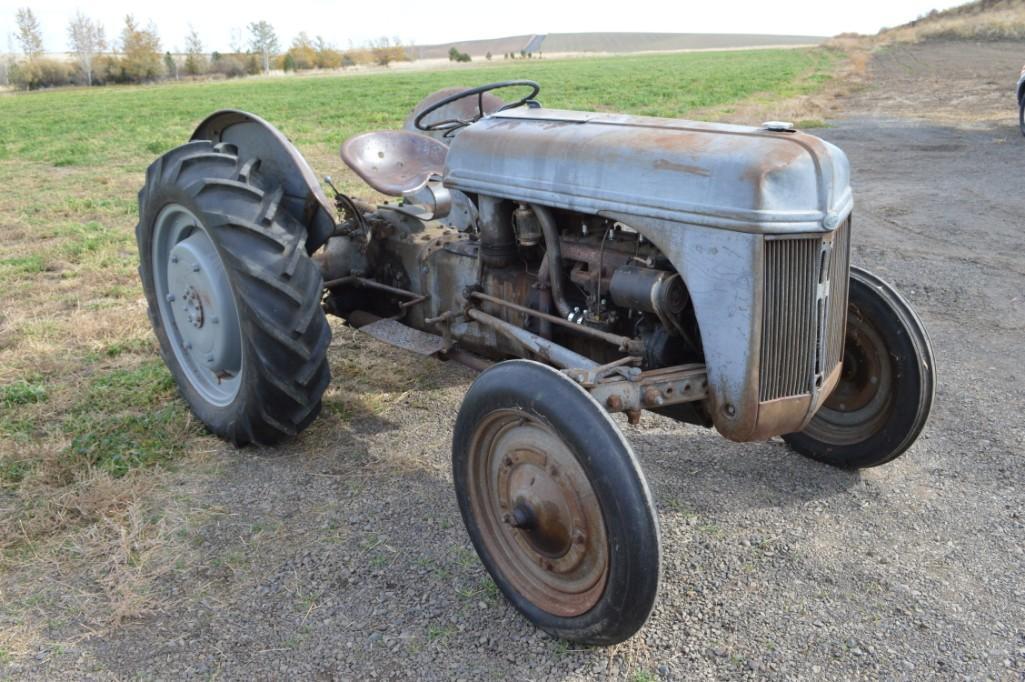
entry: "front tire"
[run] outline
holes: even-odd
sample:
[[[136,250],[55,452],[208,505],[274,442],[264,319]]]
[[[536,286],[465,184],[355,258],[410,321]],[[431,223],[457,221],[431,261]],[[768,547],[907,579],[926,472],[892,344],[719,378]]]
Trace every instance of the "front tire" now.
[[[1019,125],[1021,133],[1025,136],[1025,96],[1020,100],[1019,109]]]
[[[784,435],[784,440],[799,453],[821,462],[848,469],[872,467],[887,463],[899,456],[916,440],[928,419],[934,395],[935,368],[931,346],[924,326],[907,302],[887,283],[865,270],[852,267],[850,275],[849,305],[842,374],[838,384],[803,432]]]
[[[524,616],[547,633],[578,643],[609,645],[628,639],[645,623],[656,598],[659,584],[660,550],[657,521],[647,485],[630,446],[605,411],[583,388],[553,368],[531,361],[515,360],[498,364],[482,373],[468,391],[457,418],[453,444],[453,467],[456,492],[463,519],[478,555],[504,595]]]
[[[325,355],[332,335],[321,307],[322,281],[320,270],[306,252],[306,229],[283,209],[282,189],[259,171],[259,159],[242,155],[234,145],[195,140],[163,155],[150,166],[139,199],[140,221],[135,232],[140,253],[140,275],[163,358],[190,408],[211,432],[235,444],[274,444],[305,429],[319,414],[322,395],[331,378]]]

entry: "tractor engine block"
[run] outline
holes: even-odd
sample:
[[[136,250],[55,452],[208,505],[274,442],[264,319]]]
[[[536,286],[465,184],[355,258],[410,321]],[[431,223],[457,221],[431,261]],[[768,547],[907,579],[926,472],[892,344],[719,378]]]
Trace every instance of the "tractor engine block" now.
[[[372,233],[332,239],[319,257],[327,281],[354,275],[370,278],[386,288],[347,290],[345,297],[328,297],[329,311],[344,316],[356,308],[383,317],[401,315],[405,324],[433,333],[451,331],[447,324],[456,325],[461,344],[483,355],[496,358],[519,354],[522,350],[489,328],[458,319],[476,292],[486,296],[476,303],[485,313],[598,360],[615,360],[617,348],[524,310],[558,316],[578,326],[643,340],[642,367],[655,368],[702,360],[686,286],[661,253],[627,226],[567,212],[557,212],[560,287],[553,286],[550,255],[537,220],[530,208],[502,202],[491,207],[504,213],[489,218],[502,226],[500,249],[489,245],[493,232],[461,232],[438,221],[421,221],[398,208],[384,205],[363,216]],[[427,297],[423,304],[407,306],[388,292],[388,287]],[[487,296],[512,305],[487,301]],[[488,258],[479,258],[482,249],[488,252]]]

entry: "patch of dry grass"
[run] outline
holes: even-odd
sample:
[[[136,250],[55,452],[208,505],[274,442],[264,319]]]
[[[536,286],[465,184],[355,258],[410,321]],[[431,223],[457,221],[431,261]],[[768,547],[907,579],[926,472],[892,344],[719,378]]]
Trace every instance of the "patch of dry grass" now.
[[[0,658],[30,655],[105,632],[127,620],[158,611],[164,606],[163,598],[154,588],[157,579],[187,562],[189,551],[177,530],[183,526],[187,510],[160,492],[162,477],[151,472],[119,480],[101,473],[75,483],[63,494],[40,501],[63,530],[59,535],[39,533],[43,529],[24,527],[23,543],[15,550],[5,550],[0,566],[4,574],[0,594]],[[61,517],[74,516],[75,523],[60,522]]]
[[[934,11],[921,18],[898,27],[881,31],[874,41],[878,45],[936,40],[971,40],[982,41],[1005,40],[1025,40],[1025,0],[978,0],[943,11]]]
[[[25,655],[72,632],[97,632],[158,607],[149,586],[181,553],[173,533],[181,515],[172,512],[160,490],[164,475],[151,467],[188,455],[205,439],[176,395],[168,373],[160,364],[138,285],[133,235],[135,174],[121,169],[61,169],[34,162],[0,161],[0,233],[0,289],[3,293],[0,309],[0,658]]]
[[[824,48],[832,53],[835,64],[831,71],[810,72],[804,75],[807,87],[799,89],[800,93],[782,98],[767,92],[757,93],[738,102],[699,110],[694,118],[701,120],[716,120],[750,125],[772,120],[792,122],[799,128],[812,128],[826,126],[828,120],[837,116],[843,111],[845,99],[866,84],[869,79],[868,67],[871,57],[870,48],[859,39],[838,39],[828,41]]]

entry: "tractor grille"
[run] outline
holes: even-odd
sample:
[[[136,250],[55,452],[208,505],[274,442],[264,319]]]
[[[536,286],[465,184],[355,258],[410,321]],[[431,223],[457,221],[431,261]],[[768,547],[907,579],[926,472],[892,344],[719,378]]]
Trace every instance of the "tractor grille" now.
[[[767,240],[765,245],[764,298],[760,374],[760,401],[811,393],[842,359],[848,287],[850,218],[827,239],[812,237]]]

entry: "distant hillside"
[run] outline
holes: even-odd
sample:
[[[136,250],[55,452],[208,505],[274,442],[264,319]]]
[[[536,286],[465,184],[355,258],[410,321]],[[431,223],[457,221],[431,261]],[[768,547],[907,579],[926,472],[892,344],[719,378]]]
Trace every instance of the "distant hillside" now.
[[[520,35],[493,39],[462,41],[437,45],[419,46],[414,46],[411,51],[416,59],[446,58],[452,47],[476,57],[485,55],[489,52],[498,57],[507,53],[518,53],[528,45],[535,36],[531,35]]]
[[[880,37],[901,41],[966,39],[971,40],[1025,40],[1025,0],[978,0],[942,11],[934,10],[928,14],[904,25],[881,31]]]
[[[823,41],[824,37],[784,35],[742,34],[660,33],[562,33],[547,35],[542,46],[544,52],[611,52],[618,53],[648,51],[666,51],[692,49],[724,49],[741,47],[816,44]]]
[[[494,39],[465,41],[435,45],[413,47],[413,54],[417,59],[445,58],[452,46],[473,56],[483,56],[490,51],[496,58],[508,53],[573,53],[590,52],[623,53],[647,51],[665,51],[695,49],[724,49],[750,47],[817,44],[823,41],[822,37],[809,36],[746,34],[654,33],[554,33],[550,34],[521,35]]]

